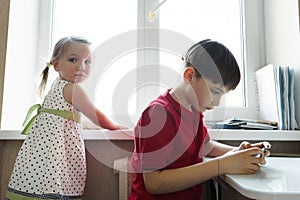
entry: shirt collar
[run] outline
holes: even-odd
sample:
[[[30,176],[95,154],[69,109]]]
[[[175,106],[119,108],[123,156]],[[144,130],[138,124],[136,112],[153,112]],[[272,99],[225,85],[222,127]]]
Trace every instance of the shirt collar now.
[[[192,111],[191,111],[182,106],[171,96],[170,92],[172,88],[170,89],[168,89],[163,95],[172,105],[176,111],[180,113],[185,116],[190,116],[192,115],[194,117],[199,117],[200,119],[204,117],[203,113],[202,112],[194,111],[196,110]]]

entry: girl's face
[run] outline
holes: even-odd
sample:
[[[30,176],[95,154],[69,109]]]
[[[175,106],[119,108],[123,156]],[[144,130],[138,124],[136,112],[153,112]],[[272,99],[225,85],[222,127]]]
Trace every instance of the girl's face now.
[[[217,84],[215,84],[209,80],[208,80],[201,78],[196,78],[194,74],[193,73],[190,83],[186,88],[186,98],[187,100],[194,110],[196,110],[199,112],[205,112],[206,110],[210,110],[219,105],[220,103],[221,97],[227,92],[224,87],[224,86]]]
[[[59,72],[60,77],[65,80],[75,83],[79,83],[85,80],[89,75],[92,61],[91,54],[90,46],[87,44],[82,43],[78,42],[73,42],[66,46],[64,50],[64,51],[61,56],[57,59],[53,61],[53,63],[55,70]]]

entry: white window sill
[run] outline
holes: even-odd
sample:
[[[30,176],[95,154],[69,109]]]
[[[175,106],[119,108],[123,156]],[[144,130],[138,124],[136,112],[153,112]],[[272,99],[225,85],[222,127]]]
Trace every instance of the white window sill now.
[[[238,140],[257,141],[265,140],[272,141],[300,141],[300,130],[295,131],[267,130],[241,130],[219,129],[209,129],[209,134],[210,132],[211,139],[221,141],[225,141],[223,140],[230,141]],[[84,136],[85,140],[133,140],[133,129],[127,130],[120,130],[116,131],[102,130],[84,130]],[[0,130],[0,140],[23,140],[27,137],[21,134],[19,130]]]
[[[87,140],[133,140],[133,130],[121,130],[114,131],[104,130],[84,130],[83,133],[84,139]],[[3,140],[24,140],[26,137],[26,135],[22,135],[20,130],[0,130],[0,141]]]
[[[295,131],[272,130],[242,130],[222,129],[209,129],[209,134],[210,132],[211,139],[220,141],[225,140],[229,141],[232,140],[238,140],[257,141],[265,140],[274,141],[300,141],[300,132],[299,130]]]

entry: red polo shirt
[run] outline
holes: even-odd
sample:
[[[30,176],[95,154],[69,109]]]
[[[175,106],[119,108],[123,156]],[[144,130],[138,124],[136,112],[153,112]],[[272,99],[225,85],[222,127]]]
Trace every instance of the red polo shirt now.
[[[131,193],[128,200],[167,200],[172,199],[199,200],[201,196],[201,184],[195,186],[178,192],[159,195],[150,195],[145,188],[142,171],[173,169],[187,166],[202,162],[204,146],[204,143],[210,139],[206,128],[203,123],[203,117],[202,113],[196,112],[192,112],[184,108],[177,102],[173,99],[168,90],[165,94],[161,95],[150,103],[149,105],[142,114],[135,128],[135,148],[132,157],[132,165],[136,173],[135,174],[133,179]]]

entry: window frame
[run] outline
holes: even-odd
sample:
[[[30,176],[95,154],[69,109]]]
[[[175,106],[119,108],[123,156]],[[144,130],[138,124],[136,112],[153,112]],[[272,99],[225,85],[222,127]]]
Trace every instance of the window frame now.
[[[240,0],[241,8],[241,24],[243,37],[242,46],[243,44],[242,60],[244,68],[244,74],[243,74],[245,83],[244,90],[244,107],[218,107],[211,111],[205,112],[205,121],[220,121],[235,116],[241,118],[258,119],[258,112],[256,87],[255,76],[255,71],[265,64],[264,28],[264,21],[259,19],[264,19],[263,14],[263,2],[255,0]],[[160,3],[158,0],[150,2],[143,0],[138,3],[140,3],[138,15],[140,17],[146,16],[148,11]],[[159,27],[158,22],[151,23],[144,17],[143,23],[140,23],[138,28],[147,27]],[[154,58],[145,57],[146,55],[143,57],[137,58],[142,60],[141,64],[145,64],[145,60],[149,59],[150,63],[159,60],[159,57],[152,59]],[[157,41],[151,41],[158,38],[156,37],[149,37],[151,42],[155,45]],[[137,74],[141,79],[147,75],[142,74]],[[137,103],[146,104],[143,101],[138,99]],[[142,37],[146,38],[147,34]]]
[[[240,0],[243,17],[242,18],[244,38],[243,44],[244,46],[243,51],[243,60],[245,68],[244,73],[245,89],[244,93],[245,97],[245,107],[240,107],[222,108],[220,107],[216,108],[212,111],[206,112],[205,115],[208,121],[218,121],[230,118],[235,116],[236,117],[248,119],[258,119],[258,111],[256,86],[255,71],[265,64],[265,59],[264,25],[263,8],[263,2],[258,0]]]
[[[213,111],[206,112],[205,117],[209,120],[222,120],[229,117],[236,116],[243,118],[257,119],[258,117],[256,96],[255,75],[255,71],[265,64],[264,27],[263,6],[263,2],[259,0],[241,0],[243,12],[243,20],[245,36],[244,44],[245,46],[245,50],[244,54],[246,70],[245,71],[245,77],[246,85],[245,94],[246,106],[242,108],[217,108]],[[45,0],[41,1],[38,1],[39,5],[39,28],[37,31],[37,37],[36,41],[38,45],[37,52],[37,56],[34,57],[39,61],[36,66],[43,66],[45,63],[38,58],[48,58],[51,53],[50,50],[53,44],[49,43],[52,37],[51,33],[52,23],[49,16],[51,16],[54,4],[54,0]],[[152,23],[150,24],[144,16],[147,16],[149,10],[159,3],[159,0],[150,1],[144,0],[138,0],[138,6],[137,10],[138,14],[138,27],[153,26],[158,26],[159,24]],[[155,56],[146,54],[139,50],[138,55],[138,66],[142,65],[152,60],[159,59]],[[142,94],[137,95],[137,105],[144,105],[148,102],[143,101],[145,95],[150,95],[146,92]],[[138,45],[145,45],[145,41],[144,38],[148,38],[147,33],[139,36]],[[138,72],[138,81],[141,81],[148,76]],[[157,32],[157,36],[151,38],[156,38],[156,41],[149,41],[154,43],[157,42],[158,34]],[[32,98],[32,103],[35,99],[35,94],[31,94]],[[24,106],[30,105],[31,102],[24,102]],[[159,70],[156,70],[151,73],[159,74]],[[23,120],[22,115],[24,114],[20,113],[20,120]],[[14,122],[18,125],[22,123],[16,121]],[[133,116],[134,120],[140,116]],[[156,92],[151,91],[156,95]]]
[[[4,0],[6,1],[2,1],[2,5],[0,8],[1,17],[2,19],[0,21],[0,26],[2,27],[0,31],[1,38],[0,39],[1,40],[0,45],[0,90],[0,112],[1,110],[0,117],[0,123],[2,120],[2,112],[4,88],[4,81],[5,67],[6,55],[8,32],[9,12],[10,1],[8,0]],[[0,129],[1,127],[1,122],[0,124]]]

